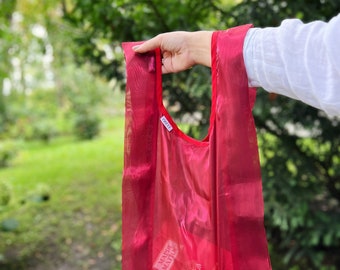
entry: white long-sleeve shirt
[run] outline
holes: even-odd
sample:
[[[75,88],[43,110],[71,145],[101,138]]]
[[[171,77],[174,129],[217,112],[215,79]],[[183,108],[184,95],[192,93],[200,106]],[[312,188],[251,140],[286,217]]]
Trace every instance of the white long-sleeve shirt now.
[[[340,14],[327,23],[319,21],[303,24],[300,20],[294,19],[284,20],[279,27],[258,28],[254,28],[248,31],[245,41],[243,54],[250,86],[257,87],[261,87],[270,92],[281,94],[301,101],[324,111],[331,116],[340,116]]]

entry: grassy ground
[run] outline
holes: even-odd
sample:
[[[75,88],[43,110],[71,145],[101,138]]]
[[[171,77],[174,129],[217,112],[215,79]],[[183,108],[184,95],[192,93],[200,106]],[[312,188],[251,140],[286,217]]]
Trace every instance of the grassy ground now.
[[[120,269],[121,223],[121,177],[123,161],[123,117],[119,116],[109,121],[105,132],[98,138],[92,141],[77,141],[72,138],[65,138],[54,140],[48,145],[37,143],[24,144],[23,148],[11,167],[0,170],[0,180],[5,181],[10,184],[12,197],[9,207],[0,211],[0,221],[10,218],[17,220],[20,224],[16,230],[9,232],[0,232],[0,269],[12,270],[29,269],[94,269],[103,270]]]

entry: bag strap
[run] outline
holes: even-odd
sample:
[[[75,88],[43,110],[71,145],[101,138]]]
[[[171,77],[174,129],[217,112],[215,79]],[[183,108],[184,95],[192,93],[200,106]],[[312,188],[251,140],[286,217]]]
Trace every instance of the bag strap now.
[[[218,245],[230,250],[233,269],[242,270],[267,270],[271,269],[263,220],[264,216],[264,210],[262,190],[262,183],[255,126],[251,108],[255,102],[256,90],[248,87],[248,80],[243,57],[243,49],[244,39],[251,25],[243,25],[223,31],[213,33],[212,46],[213,53],[216,53],[216,62],[217,76],[214,81],[217,90],[215,131],[216,141],[217,194],[216,198],[217,210],[216,216],[218,224],[227,224],[218,230]],[[226,265],[220,265],[222,269],[228,269]],[[224,262],[223,258],[218,261]]]
[[[159,115],[157,106],[156,57],[155,51],[144,54],[136,54],[131,48],[141,42],[128,42],[122,44],[124,51],[126,63],[126,71],[127,79],[125,105],[125,130],[124,153],[124,164],[122,190],[122,209],[123,213],[122,218],[122,269],[143,269],[147,270],[151,269],[152,261],[152,234],[154,203],[153,193],[154,188],[156,168],[156,163],[157,139]]]

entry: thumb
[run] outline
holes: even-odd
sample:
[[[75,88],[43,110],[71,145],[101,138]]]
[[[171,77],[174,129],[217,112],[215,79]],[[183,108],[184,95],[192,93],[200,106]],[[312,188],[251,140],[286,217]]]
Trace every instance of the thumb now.
[[[143,43],[139,45],[137,45],[132,48],[135,52],[139,53],[143,53],[154,50],[154,49],[159,48],[161,44],[160,38],[161,37],[157,36],[153,38],[149,40],[148,40]]]

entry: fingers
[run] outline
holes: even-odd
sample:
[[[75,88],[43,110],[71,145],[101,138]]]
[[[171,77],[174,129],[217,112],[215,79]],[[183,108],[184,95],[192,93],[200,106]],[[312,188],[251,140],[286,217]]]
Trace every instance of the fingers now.
[[[162,58],[162,72],[163,74],[172,73],[174,72],[171,65],[172,65],[171,63],[171,59],[169,58]]]
[[[189,68],[195,64],[191,55],[190,51],[190,47],[196,47],[187,45],[191,35],[187,32],[180,32],[176,31],[178,32],[173,32],[160,34],[152,39],[148,40],[141,44],[133,47],[133,50],[137,53],[144,53],[160,48],[162,55],[162,73],[170,73],[179,72],[185,70]]]
[[[161,36],[159,35],[151,39],[146,41],[140,45],[135,46],[134,45],[133,50],[138,53],[143,53],[154,50],[155,49],[160,47],[161,43]]]

